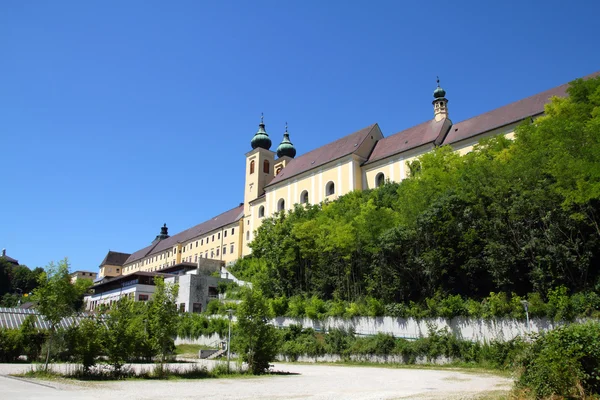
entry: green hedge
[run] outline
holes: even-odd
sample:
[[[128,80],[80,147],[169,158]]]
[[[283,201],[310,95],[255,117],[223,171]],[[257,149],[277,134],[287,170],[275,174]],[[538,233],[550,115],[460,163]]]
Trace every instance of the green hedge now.
[[[559,287],[549,291],[545,301],[539,293],[532,293],[525,297],[507,293],[492,293],[481,301],[463,298],[459,295],[442,296],[438,294],[432,298],[428,298],[422,303],[395,303],[385,304],[378,299],[367,297],[355,302],[336,300],[325,301],[315,296],[310,297],[298,296],[273,298],[268,301],[272,315],[299,318],[305,317],[320,320],[330,317],[351,318],[361,316],[375,317],[386,316],[417,319],[466,317],[487,319],[506,318],[525,320],[526,316],[523,301],[527,299],[530,318],[537,317],[545,317],[558,321],[571,321],[578,317],[600,317],[600,296],[595,292],[583,292],[569,295],[565,287]],[[219,309],[211,309],[211,314],[224,314],[225,307],[221,305]]]
[[[431,327],[428,337],[412,340],[395,338],[391,335],[380,333],[374,336],[362,337],[357,336],[351,331],[340,329],[332,329],[324,333],[316,332],[312,329],[303,329],[298,325],[293,325],[280,331],[280,353],[292,360],[296,360],[301,354],[313,357],[324,355],[340,355],[343,359],[348,360],[353,356],[401,356],[402,361],[407,364],[414,364],[419,359],[433,362],[440,357],[445,357],[454,362],[467,363],[489,368],[502,369],[514,368],[528,344],[519,338],[504,342],[494,341],[482,344],[458,339],[446,330],[436,330]]]

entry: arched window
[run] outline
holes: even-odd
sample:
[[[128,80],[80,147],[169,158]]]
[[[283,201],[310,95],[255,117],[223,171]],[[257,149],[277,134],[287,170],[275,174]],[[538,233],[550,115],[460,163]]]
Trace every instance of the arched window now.
[[[264,206],[260,206],[258,212],[258,217],[260,218],[264,217]]]
[[[280,165],[276,170],[276,175],[280,173],[282,169],[282,168]]]
[[[300,203],[303,204],[307,204],[309,202],[308,191],[305,190],[301,193],[300,198]]]
[[[280,211],[283,211],[285,208],[285,203],[284,199],[280,199],[278,202],[277,209],[278,213]]]
[[[268,174],[269,172],[270,174],[270,164],[268,160],[265,160],[263,164],[263,172]]]
[[[250,174],[253,174],[254,172],[255,166],[255,162],[253,159],[250,164]]]
[[[385,184],[385,175],[382,173],[378,173],[375,178],[375,187],[379,187]]]
[[[335,194],[335,184],[331,181],[326,184],[326,195],[329,196]]]

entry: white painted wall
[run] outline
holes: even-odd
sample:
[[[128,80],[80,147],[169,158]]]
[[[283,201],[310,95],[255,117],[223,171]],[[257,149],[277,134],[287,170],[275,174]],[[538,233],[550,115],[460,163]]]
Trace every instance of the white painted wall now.
[[[279,317],[273,320],[273,325],[282,327],[294,324],[300,324],[305,328],[312,328],[318,330],[335,328],[348,329],[352,328],[357,335],[374,335],[378,333],[387,333],[399,338],[415,339],[428,336],[429,326],[439,329],[446,328],[459,339],[482,342],[493,340],[505,341],[528,333],[526,322],[512,319],[498,319],[488,320],[459,317],[449,320],[440,318],[419,320],[390,317],[359,317],[348,319],[330,317],[322,321],[307,319],[298,319],[286,317]],[[562,324],[546,319],[535,318],[530,321],[530,333],[553,329]]]

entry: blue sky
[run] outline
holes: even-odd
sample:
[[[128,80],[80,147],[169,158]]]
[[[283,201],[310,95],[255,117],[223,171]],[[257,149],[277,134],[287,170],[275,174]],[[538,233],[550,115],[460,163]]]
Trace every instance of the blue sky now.
[[[243,198],[244,157],[263,111],[268,132],[276,149],[288,121],[291,139],[300,154],[376,122],[387,136],[432,117],[431,97],[438,74],[449,99],[450,116],[454,123],[600,69],[596,24],[600,3],[591,1],[424,2],[376,1],[45,1],[32,2],[3,0],[0,5],[0,115],[1,177],[3,194],[0,198],[0,247],[31,268],[68,256],[74,269],[96,270],[108,250],[132,252],[150,244],[165,221],[173,234],[236,206]]]

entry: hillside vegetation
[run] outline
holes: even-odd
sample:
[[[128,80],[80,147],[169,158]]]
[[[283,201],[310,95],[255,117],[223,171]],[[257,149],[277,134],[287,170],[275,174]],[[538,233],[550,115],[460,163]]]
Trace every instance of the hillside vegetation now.
[[[560,288],[570,293],[596,293],[600,288],[599,274],[600,236],[600,78],[572,82],[568,98],[555,98],[546,108],[546,116],[524,122],[517,130],[516,139],[512,141],[501,136],[482,141],[472,153],[461,156],[445,145],[409,164],[410,176],[400,183],[388,183],[375,190],[351,192],[335,201],[306,206],[297,205],[291,212],[282,212],[264,220],[251,244],[252,256],[239,260],[232,272],[240,278],[250,280],[269,298],[298,296],[350,301],[371,298],[384,303],[425,303],[425,299],[454,295],[481,300],[493,293],[506,293],[507,298],[535,293],[547,301],[547,294]]]

